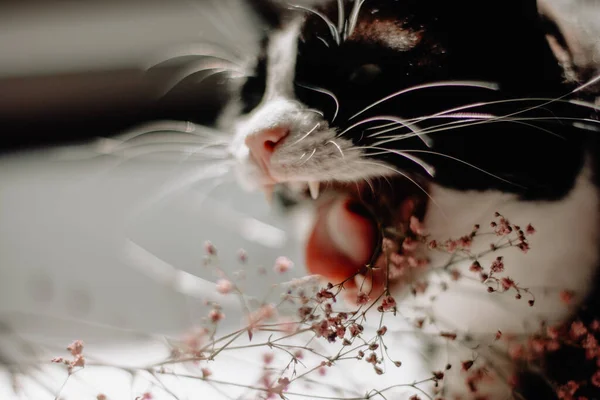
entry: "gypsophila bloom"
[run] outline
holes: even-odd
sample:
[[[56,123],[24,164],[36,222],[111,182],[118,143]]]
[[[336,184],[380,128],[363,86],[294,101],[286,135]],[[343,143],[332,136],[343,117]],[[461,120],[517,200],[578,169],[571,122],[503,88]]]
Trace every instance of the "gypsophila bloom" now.
[[[248,255],[247,257],[247,252],[243,249],[239,249],[237,255],[238,260],[242,263],[244,263],[247,261]]]
[[[276,259],[273,270],[277,273],[284,273],[286,272],[294,266],[293,262],[288,258],[283,256],[282,256]]]
[[[216,255],[217,251],[215,246],[209,241],[207,241],[204,243],[204,247],[205,253],[212,256],[212,255]]]
[[[383,311],[387,311],[391,310],[395,308],[397,303],[393,297],[388,295],[382,300],[382,304],[381,307]]]
[[[575,339],[577,339],[587,334],[588,333],[587,329],[584,324],[580,321],[575,321],[571,324],[570,331],[570,335]]]
[[[153,395],[149,392],[146,392],[141,396],[136,397],[136,400],[151,400],[153,399]]]
[[[225,315],[218,309],[212,309],[209,313],[209,318],[211,322],[216,323],[220,321],[225,318]]]
[[[493,262],[490,269],[494,273],[500,273],[504,271],[504,267],[503,258],[502,256],[498,256]]]
[[[567,305],[570,305],[574,297],[574,292],[570,290],[562,290],[560,293],[560,298],[563,303]]]
[[[424,227],[417,217],[413,216],[410,217],[410,222],[409,227],[412,232],[418,235],[424,236],[423,235],[425,234],[425,230]]]
[[[369,302],[370,298],[368,294],[364,292],[359,292],[357,296],[356,302],[360,305],[365,304]]]
[[[201,368],[202,378],[206,379],[207,378],[212,375],[212,372],[207,368]]]
[[[531,235],[535,233],[536,231],[534,227],[530,224],[528,224],[525,231],[528,235]]]
[[[600,370],[597,370],[594,374],[591,379],[591,382],[594,386],[599,387],[600,387]]]
[[[416,250],[417,247],[419,242],[416,241],[408,237],[406,238],[405,238],[402,244],[402,246],[403,250],[408,251],[412,251]]]
[[[74,356],[76,356],[81,355],[84,347],[84,343],[80,340],[73,341],[67,348],[67,350]]]
[[[106,395],[105,395],[101,393],[96,396],[96,400],[107,400],[107,399]]]
[[[480,273],[483,269],[478,261],[474,261],[472,265],[471,265],[469,269],[472,272]]]
[[[219,293],[223,294],[227,294],[231,292],[233,288],[233,286],[232,282],[226,279],[219,279],[216,284],[216,288]]]
[[[500,280],[502,287],[505,291],[510,289],[511,287],[515,286],[515,282],[510,278],[508,277],[504,277]]]

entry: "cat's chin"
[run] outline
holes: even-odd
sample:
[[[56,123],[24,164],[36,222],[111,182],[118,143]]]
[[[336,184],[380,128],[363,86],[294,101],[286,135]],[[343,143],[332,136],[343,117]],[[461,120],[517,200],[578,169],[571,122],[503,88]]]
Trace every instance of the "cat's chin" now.
[[[351,303],[356,301],[359,292],[365,293],[372,299],[377,298],[388,287],[395,292],[399,292],[407,281],[407,275],[398,279],[391,277],[387,270],[387,261],[381,245],[386,230],[399,232],[409,229],[411,216],[416,216],[422,220],[426,204],[426,196],[406,187],[402,192],[401,186],[383,181],[372,187],[368,185],[361,186],[359,190],[336,190],[314,203],[317,209],[315,221],[307,241],[305,251],[307,268],[310,273],[322,276],[325,280],[333,284],[343,283],[346,300]]]

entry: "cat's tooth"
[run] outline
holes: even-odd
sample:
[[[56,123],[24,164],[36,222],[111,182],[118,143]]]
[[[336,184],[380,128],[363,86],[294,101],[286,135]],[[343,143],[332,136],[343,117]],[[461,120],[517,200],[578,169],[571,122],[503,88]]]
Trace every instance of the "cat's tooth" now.
[[[319,190],[320,186],[319,182],[315,181],[309,181],[308,184],[309,189],[312,199],[315,200],[318,198],[319,194]]]

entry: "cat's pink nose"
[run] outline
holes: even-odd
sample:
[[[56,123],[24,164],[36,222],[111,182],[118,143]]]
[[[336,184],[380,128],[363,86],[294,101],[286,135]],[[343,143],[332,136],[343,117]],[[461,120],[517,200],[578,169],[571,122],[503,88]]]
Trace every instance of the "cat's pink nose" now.
[[[275,128],[267,129],[247,136],[245,142],[252,156],[267,173],[271,157],[276,147],[289,133],[289,129],[282,127],[277,127]]]

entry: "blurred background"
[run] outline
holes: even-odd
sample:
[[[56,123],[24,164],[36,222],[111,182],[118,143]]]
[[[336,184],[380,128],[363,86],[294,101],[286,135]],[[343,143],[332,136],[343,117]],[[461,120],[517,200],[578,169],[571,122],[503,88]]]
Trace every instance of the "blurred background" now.
[[[242,315],[238,302],[218,297],[213,285],[217,278],[214,268],[203,266],[205,240],[211,240],[219,249],[220,267],[230,275],[242,274],[237,252],[241,247],[248,253],[248,281],[242,284],[250,297],[262,298],[276,278],[257,277],[258,268],[271,268],[276,257],[284,254],[301,264],[291,229],[268,207],[261,194],[240,193],[224,162],[185,153],[187,147],[197,148],[203,134],[201,126],[191,133],[191,125],[168,122],[153,126],[156,121],[175,120],[211,124],[227,96],[225,77],[201,73],[182,80],[193,68],[201,68],[202,54],[222,53],[242,64],[256,46],[258,25],[243,3],[237,0],[203,1],[102,1],[4,1],[0,6],[0,287],[0,365],[4,365],[0,382],[0,398],[54,399],[65,378],[64,368],[47,368],[50,358],[65,355],[65,346],[75,339],[83,339],[91,361],[110,360],[114,363],[136,363],[165,358],[165,337],[177,337],[200,323],[209,310],[204,301],[218,299],[228,317],[225,329],[239,327]],[[80,375],[60,392],[64,398],[93,399],[103,391],[112,399],[133,399],[149,388],[145,380],[136,388],[127,377],[108,371]],[[134,136],[152,129],[179,130],[180,146],[160,135],[144,135],[140,142]],[[205,388],[198,392],[207,398],[219,398],[219,392]],[[103,140],[129,134],[124,142]],[[301,275],[303,271],[292,271],[285,279]]]

